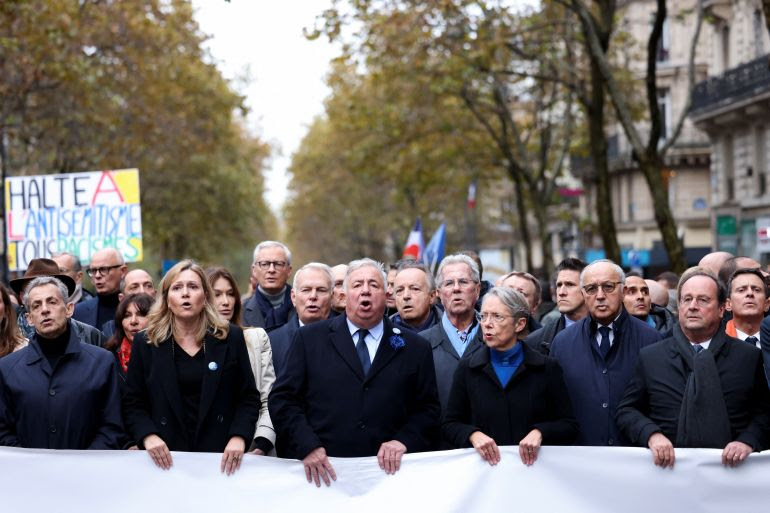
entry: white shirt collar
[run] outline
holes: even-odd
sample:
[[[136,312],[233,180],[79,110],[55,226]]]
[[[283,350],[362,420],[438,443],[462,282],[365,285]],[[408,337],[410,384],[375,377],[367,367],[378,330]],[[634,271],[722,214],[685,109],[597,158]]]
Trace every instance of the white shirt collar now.
[[[368,330],[369,332],[369,336],[373,337],[378,343],[383,336],[384,330],[384,322],[382,319],[378,324]],[[351,336],[355,341],[357,337],[355,335],[360,328],[353,323],[352,323],[350,319],[346,317],[347,325]]]

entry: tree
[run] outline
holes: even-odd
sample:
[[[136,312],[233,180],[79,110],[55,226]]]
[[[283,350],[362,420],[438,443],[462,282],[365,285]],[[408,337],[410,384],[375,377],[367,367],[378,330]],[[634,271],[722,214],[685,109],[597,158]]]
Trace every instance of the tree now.
[[[644,175],[653,200],[656,221],[673,270],[679,274],[687,268],[683,243],[678,237],[676,223],[669,205],[668,190],[665,186],[662,172],[665,155],[674,144],[680,132],[689,109],[694,81],[694,58],[703,18],[702,0],[697,0],[696,30],[690,49],[688,72],[690,86],[687,100],[672,135],[664,144],[660,144],[662,125],[657,99],[656,72],[656,52],[661,40],[663,25],[667,15],[666,0],[656,0],[657,8],[647,45],[645,80],[645,95],[650,126],[649,134],[645,143],[641,132],[635,122],[631,96],[635,91],[620,87],[617,75],[610,65],[609,57],[602,44],[601,34],[607,20],[600,22],[596,15],[596,11],[603,14],[604,1],[595,2],[593,12],[583,0],[563,0],[575,12],[579,19],[584,34],[586,47],[593,66],[597,68],[621,125],[632,146],[635,157]],[[614,8],[615,2],[611,1],[608,6]]]
[[[270,148],[243,128],[244,101],[223,78],[202,48],[205,38],[195,22],[189,1],[127,0],[121,2],[52,0],[45,2],[14,0],[0,4],[0,128],[8,142],[4,163],[14,175],[138,167],[141,172],[144,242],[151,259],[192,256],[203,260],[225,262],[251,251],[251,242],[244,248],[242,240],[257,241],[273,229],[275,222],[262,197],[263,189],[262,169]]]

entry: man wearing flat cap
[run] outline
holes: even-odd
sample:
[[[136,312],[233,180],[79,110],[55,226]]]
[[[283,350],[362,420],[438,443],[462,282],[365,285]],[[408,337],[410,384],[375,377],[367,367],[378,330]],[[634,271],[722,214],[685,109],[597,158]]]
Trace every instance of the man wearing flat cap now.
[[[31,278],[46,262],[35,262],[22,280],[31,280],[22,284],[15,280],[14,290],[22,290],[27,323],[34,329],[27,346],[0,359],[0,445],[34,448],[61,449],[121,449],[126,441],[122,425],[116,361],[110,352],[85,342],[82,333],[70,319],[74,306],[69,300],[75,284],[69,277],[65,280],[58,277],[41,275]]]
[[[54,260],[45,258],[32,259],[23,277],[10,281],[10,286],[19,298],[20,304],[17,311],[17,317],[18,325],[24,336],[29,340],[34,334],[36,329],[27,322],[27,312],[24,300],[25,293],[28,285],[33,279],[44,276],[55,277],[66,286],[69,295],[76,291],[76,283],[70,276],[60,273],[59,266]],[[74,328],[83,342],[101,347],[106,340],[102,332],[95,328],[79,321],[71,319]]]

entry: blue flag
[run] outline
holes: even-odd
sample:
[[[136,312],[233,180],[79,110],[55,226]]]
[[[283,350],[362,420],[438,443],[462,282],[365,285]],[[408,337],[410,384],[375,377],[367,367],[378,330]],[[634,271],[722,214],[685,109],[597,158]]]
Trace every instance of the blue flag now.
[[[438,265],[444,257],[445,251],[445,223],[442,223],[433,235],[424,251],[422,261],[428,265],[432,272],[435,272]]]

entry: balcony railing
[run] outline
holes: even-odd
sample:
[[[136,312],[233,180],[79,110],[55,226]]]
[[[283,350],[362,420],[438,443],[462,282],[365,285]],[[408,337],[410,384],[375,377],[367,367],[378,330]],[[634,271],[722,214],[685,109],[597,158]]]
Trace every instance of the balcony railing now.
[[[720,75],[706,80],[695,85],[692,98],[691,115],[697,116],[712,110],[725,107],[736,102],[749,98],[770,90],[770,55],[766,55],[731,69]]]

